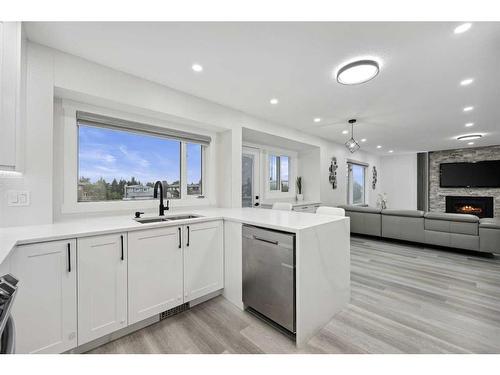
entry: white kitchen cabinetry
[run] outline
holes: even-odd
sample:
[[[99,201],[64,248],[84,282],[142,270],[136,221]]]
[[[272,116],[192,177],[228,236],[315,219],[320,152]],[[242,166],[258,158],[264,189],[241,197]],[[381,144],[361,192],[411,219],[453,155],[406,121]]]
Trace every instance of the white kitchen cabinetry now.
[[[145,230],[130,232],[128,236],[128,305],[129,325],[179,305],[183,304],[183,260],[182,237],[182,228],[179,226]]]
[[[105,335],[127,326],[127,233],[114,234],[81,238],[77,240],[78,248],[78,345],[84,344]]]
[[[60,353],[75,347],[77,343],[77,316],[76,259],[77,253],[75,239],[57,241],[18,246],[11,256],[11,271],[14,276],[19,279],[19,291],[13,307],[13,316],[16,327],[16,353]]]
[[[129,292],[129,323],[131,324],[142,320],[164,311],[223,288],[223,229],[221,220],[167,228],[151,229],[129,233],[129,258],[128,262]]]
[[[223,231],[222,221],[212,221],[208,222],[185,226],[184,231],[184,303],[203,296],[223,288],[224,281],[223,278],[224,271],[223,250]]]
[[[22,29],[21,22],[0,22],[0,135],[0,170],[15,170],[17,166],[18,162],[16,155],[20,128],[21,105],[22,89],[23,60],[22,55]]]

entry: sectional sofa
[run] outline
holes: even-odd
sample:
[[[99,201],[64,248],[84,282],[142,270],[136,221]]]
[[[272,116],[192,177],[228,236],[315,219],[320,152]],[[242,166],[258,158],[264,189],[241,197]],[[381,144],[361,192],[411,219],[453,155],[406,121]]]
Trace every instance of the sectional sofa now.
[[[492,218],[480,219],[475,215],[427,212],[416,210],[406,210],[384,209],[370,207],[345,205],[340,207],[344,209],[351,222],[351,233],[361,234],[448,247],[500,254],[500,219]]]

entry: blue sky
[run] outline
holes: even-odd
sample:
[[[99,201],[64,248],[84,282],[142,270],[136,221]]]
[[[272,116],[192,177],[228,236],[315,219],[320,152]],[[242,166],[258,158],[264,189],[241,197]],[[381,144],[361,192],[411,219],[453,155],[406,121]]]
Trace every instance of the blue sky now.
[[[129,132],[79,125],[79,177],[89,177],[93,183],[102,177],[110,183],[114,178],[129,180],[132,176],[144,183],[165,180],[172,182],[180,179],[180,142],[159,137],[137,134]],[[200,178],[200,172],[201,154],[199,145],[188,144],[188,182],[198,182]]]

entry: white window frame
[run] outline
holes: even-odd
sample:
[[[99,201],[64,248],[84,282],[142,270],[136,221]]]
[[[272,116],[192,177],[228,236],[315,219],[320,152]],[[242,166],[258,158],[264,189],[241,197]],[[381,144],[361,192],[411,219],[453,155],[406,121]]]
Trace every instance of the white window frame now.
[[[366,205],[367,197],[366,191],[367,189],[367,176],[366,176],[369,165],[366,163],[356,161],[348,160],[347,163],[347,200],[347,204],[350,205],[362,206]],[[351,198],[353,191],[353,182],[350,177],[351,176],[350,169],[352,165],[355,165],[363,167],[363,199],[362,203],[352,203]]]
[[[288,198],[294,198],[296,195],[296,187],[295,182],[297,174],[297,164],[298,156],[296,152],[288,150],[273,148],[266,147],[263,151],[263,158],[261,158],[262,162],[260,162],[264,164],[263,172],[264,170],[264,178],[262,179],[264,184],[265,199]],[[280,156],[287,156],[289,159],[289,192],[284,192],[270,189],[269,178],[269,161],[271,155]]]
[[[125,120],[146,123],[160,127],[183,131],[187,128],[159,120],[97,107],[90,105],[62,99],[63,115],[63,143],[62,147],[64,156],[63,167],[63,193],[61,209],[61,214],[73,214],[77,213],[146,210],[158,209],[158,199],[121,201],[78,202],[77,190],[78,178],[78,128],[76,117],[76,111],[86,111],[105,116],[109,116]],[[202,196],[187,195],[187,180],[186,149],[185,142],[181,141],[181,198],[170,200],[170,207],[208,206],[215,204],[210,191],[211,183],[208,179],[211,162],[215,157],[213,142],[208,146],[202,147]],[[201,132],[197,130],[199,134],[214,136],[209,132]]]

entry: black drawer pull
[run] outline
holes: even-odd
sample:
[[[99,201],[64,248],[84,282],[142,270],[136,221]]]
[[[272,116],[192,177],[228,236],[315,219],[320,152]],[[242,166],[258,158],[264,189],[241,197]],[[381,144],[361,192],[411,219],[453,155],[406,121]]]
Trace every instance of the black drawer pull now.
[[[124,258],[124,240],[123,235],[120,236],[121,240],[121,259],[123,262]]]
[[[181,229],[179,226],[178,231],[178,235],[179,241],[178,248],[181,248],[182,246],[181,233]]]
[[[69,242],[67,245],[68,267],[68,272],[71,272],[71,245]]]
[[[186,246],[189,247],[190,243],[190,228],[191,227],[187,226],[187,242]]]

